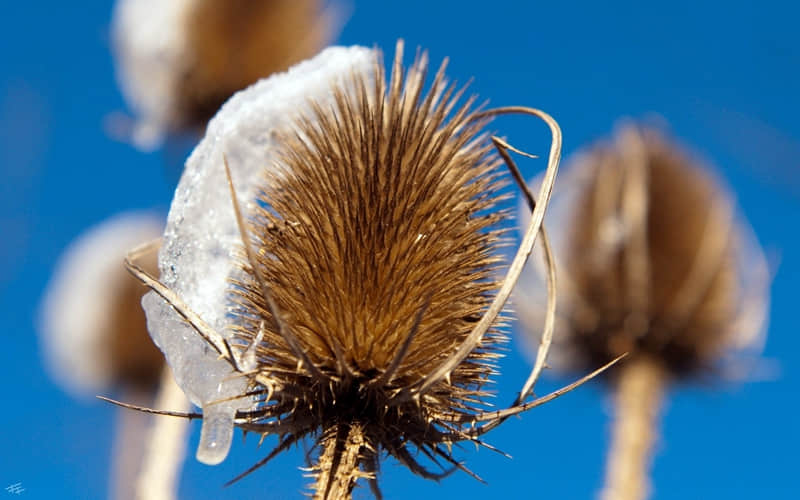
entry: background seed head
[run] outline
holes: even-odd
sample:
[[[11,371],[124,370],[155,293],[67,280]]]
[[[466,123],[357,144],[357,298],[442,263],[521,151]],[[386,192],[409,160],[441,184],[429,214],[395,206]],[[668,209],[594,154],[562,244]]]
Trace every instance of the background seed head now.
[[[598,366],[624,352],[653,359],[675,377],[714,373],[733,350],[759,351],[767,298],[767,281],[764,260],[745,223],[736,216],[730,196],[709,171],[677,145],[656,131],[631,126],[621,129],[614,139],[596,144],[573,159],[557,187],[549,225],[558,253],[560,278],[559,329],[556,338],[562,348],[556,355],[562,363],[578,370]],[[536,314],[530,280],[518,303],[524,321],[527,325]],[[559,201],[559,190],[566,194]]]
[[[43,299],[40,325],[42,346],[52,374],[65,388],[83,395],[94,395],[97,391],[124,386],[154,391],[160,377],[164,358],[149,337],[139,301],[147,289],[125,271],[123,263],[126,252],[134,245],[156,237],[162,232],[163,218],[154,213],[124,213],[113,217],[88,230],[71,243],[61,258]],[[144,264],[153,272],[156,268],[155,258]]]

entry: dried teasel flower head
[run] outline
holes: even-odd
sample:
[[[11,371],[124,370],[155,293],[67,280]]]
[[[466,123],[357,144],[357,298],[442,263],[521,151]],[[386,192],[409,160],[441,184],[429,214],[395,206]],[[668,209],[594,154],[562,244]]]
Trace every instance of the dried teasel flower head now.
[[[125,255],[133,244],[159,235],[163,229],[163,218],[151,213],[125,213],[113,217],[88,231],[72,243],[61,258],[46,291],[42,306],[40,327],[45,357],[55,380],[73,393],[94,395],[98,391],[114,387],[125,386],[153,392],[159,380],[165,359],[150,339],[139,303],[147,288],[126,272],[123,263]],[[143,264],[150,269],[156,270],[155,258]]]
[[[278,446],[251,471],[305,437],[312,438],[315,460],[311,467],[316,498],[348,498],[359,479],[366,479],[377,496],[378,456],[389,453],[415,473],[435,479],[447,474],[429,472],[415,458],[413,450],[466,470],[447,450],[450,444],[467,439],[477,442],[482,429],[469,426],[511,413],[482,411],[504,320],[497,316],[514,283],[498,282],[496,248],[503,242],[498,224],[507,215],[495,207],[501,197],[500,161],[483,131],[489,114],[471,111],[472,99],[459,103],[461,92],[445,82],[442,66],[426,95],[423,91],[428,60],[424,54],[405,72],[401,43],[388,82],[378,52],[358,47],[325,49],[320,55],[235,95],[211,122],[207,135],[191,156],[173,201],[160,257],[161,283],[137,269],[134,258],[148,246],[131,253],[130,269],[155,290],[143,299],[152,336],[165,353],[181,387],[204,410],[198,460],[218,464],[228,453],[234,424],[247,431],[281,436]],[[551,149],[549,183],[533,219],[541,221],[557,167],[560,138]],[[520,269],[540,227],[534,223],[510,271]],[[509,410],[512,414],[541,403],[533,402]]]
[[[681,149],[654,130],[629,126],[621,128],[611,143],[601,143],[578,155],[568,166],[551,203],[547,220],[557,257],[559,273],[559,317],[554,354],[562,365],[580,369],[629,351],[626,363],[641,355],[658,361],[671,376],[680,378],[716,372],[734,354],[758,353],[762,348],[768,284],[764,257],[745,222],[736,218],[732,200],[717,180]],[[537,312],[537,274],[530,271],[520,283],[522,290],[517,302],[523,322],[533,326]]]
[[[188,130],[201,131],[223,103],[235,92],[272,73],[285,70],[292,64],[317,52],[327,41],[333,30],[333,9],[323,13],[320,0],[119,0],[114,13],[113,31],[119,83],[131,107],[140,121],[133,134],[133,141],[148,149],[157,144],[165,133]]]
[[[573,161],[562,179],[548,214],[559,273],[559,315],[556,338],[560,340],[556,364],[582,368],[628,351],[629,355],[609,376],[616,407],[602,499],[607,500],[639,500],[647,497],[651,488],[648,473],[661,402],[666,387],[671,380],[714,374],[718,368],[742,370],[743,363],[724,363],[735,355],[758,352],[762,347],[768,283],[765,260],[745,223],[735,219],[731,199],[714,179],[673,144],[654,131],[629,126],[621,129],[611,143],[596,145]],[[521,283],[517,304],[523,324],[531,325],[537,314],[537,276],[533,269]]]

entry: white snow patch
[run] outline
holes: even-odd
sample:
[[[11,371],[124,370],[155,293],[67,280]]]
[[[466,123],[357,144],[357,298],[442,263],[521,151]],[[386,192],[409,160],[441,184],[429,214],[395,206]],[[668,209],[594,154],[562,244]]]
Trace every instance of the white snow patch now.
[[[138,121],[134,127],[132,140],[141,149],[152,150],[160,144],[171,120],[176,99],[177,81],[185,69],[188,56],[187,35],[188,17],[196,0],[119,0],[115,6],[112,23],[112,35],[117,71],[117,80]]]
[[[331,47],[313,58],[295,66],[285,73],[273,75],[234,95],[210,122],[205,136],[190,156],[173,200],[159,257],[162,283],[177,293],[212,329],[226,337],[228,279],[236,270],[232,257],[234,250],[242,245],[225,176],[223,155],[228,159],[241,208],[246,212],[251,211],[263,169],[270,167],[276,146],[272,131],[285,127],[302,114],[310,111],[310,99],[324,106],[332,102],[332,82],[359,73],[371,75],[375,59],[375,51],[361,47]],[[243,394],[246,387],[245,378],[233,376],[233,369],[227,361],[218,359],[218,354],[162,299],[151,291],[143,300],[148,319],[148,328],[155,342],[164,352],[179,385],[194,404],[204,408],[204,425],[198,459],[207,463],[219,463],[227,454],[233,430],[233,419],[236,409],[251,409],[255,402],[243,399],[221,403],[213,402]]]

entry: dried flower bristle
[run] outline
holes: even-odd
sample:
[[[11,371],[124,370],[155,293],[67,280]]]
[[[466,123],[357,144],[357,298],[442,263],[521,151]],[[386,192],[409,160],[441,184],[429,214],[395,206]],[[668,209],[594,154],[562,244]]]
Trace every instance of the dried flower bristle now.
[[[649,471],[663,394],[670,381],[679,378],[717,374],[716,369],[738,369],[735,363],[725,363],[759,349],[768,293],[764,258],[743,222],[737,222],[731,200],[721,187],[679,148],[654,131],[630,126],[621,129],[612,142],[597,145],[573,159],[547,212],[559,272],[556,365],[581,371],[627,352],[627,358],[608,375],[616,406],[602,499],[607,500],[636,500],[647,498],[651,489]],[[537,317],[541,315],[541,271],[532,266],[516,302],[523,322],[530,328],[538,326]]]
[[[628,128],[621,133],[613,145],[600,145],[585,155],[579,165],[588,176],[572,216],[564,264],[571,280],[572,308],[568,317],[569,343],[575,355],[584,359],[584,366],[592,366],[624,352],[651,358],[673,376],[687,376],[711,367],[732,343],[743,299],[737,268],[737,236],[730,201],[710,177],[692,163],[684,153],[654,132]]]
[[[247,225],[255,260],[239,255],[242,277],[231,282],[235,336],[255,355],[249,374],[252,391],[263,398],[263,405],[243,427],[249,431],[284,434],[279,449],[312,434],[320,455],[312,470],[317,478],[316,495],[323,499],[348,497],[358,478],[368,478],[375,492],[379,453],[388,452],[418,474],[434,479],[441,476],[426,471],[413,455],[411,448],[461,467],[442,446],[466,438],[452,421],[480,410],[500,334],[496,322],[482,342],[450,375],[414,398],[410,390],[457,350],[491,302],[500,260],[495,256],[502,232],[496,226],[507,214],[492,210],[500,198],[499,161],[481,135],[485,120],[476,120],[470,110],[472,99],[458,105],[459,92],[445,83],[442,67],[426,96],[422,97],[427,63],[423,54],[404,76],[399,52],[388,85],[377,63],[375,82],[354,75],[349,90],[336,86],[334,109],[317,107],[281,138],[284,145],[277,165],[264,171],[262,191]],[[304,356],[300,357],[286,337],[293,337]]]
[[[186,68],[179,77],[175,116],[180,125],[203,126],[232,94],[273,73],[286,70],[290,65],[313,54],[322,46],[329,35],[329,29],[318,0],[195,0],[188,15],[186,31]]]

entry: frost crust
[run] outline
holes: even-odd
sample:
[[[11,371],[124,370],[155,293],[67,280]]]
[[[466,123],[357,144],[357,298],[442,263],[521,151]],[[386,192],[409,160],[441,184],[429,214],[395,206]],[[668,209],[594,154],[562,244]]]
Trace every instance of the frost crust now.
[[[332,81],[358,73],[368,73],[373,70],[375,51],[360,47],[333,47],[281,74],[273,75],[234,95],[210,122],[205,136],[190,156],[172,202],[159,258],[162,283],[172,290],[217,333],[227,338],[228,308],[227,281],[236,271],[232,257],[234,251],[242,245],[225,176],[224,156],[230,166],[240,205],[246,213],[251,211],[263,169],[271,167],[276,146],[274,131],[288,125],[301,114],[309,111],[310,99],[326,107],[332,100]],[[165,354],[178,383],[193,403],[201,407],[213,406],[214,422],[228,421],[231,433],[235,410],[252,408],[254,402],[243,399],[210,405],[217,401],[242,394],[246,387],[246,379],[234,376],[233,369],[160,297],[151,291],[142,300],[148,319],[148,328],[155,342]],[[214,463],[227,454],[226,433],[208,429],[208,436],[214,436]]]

